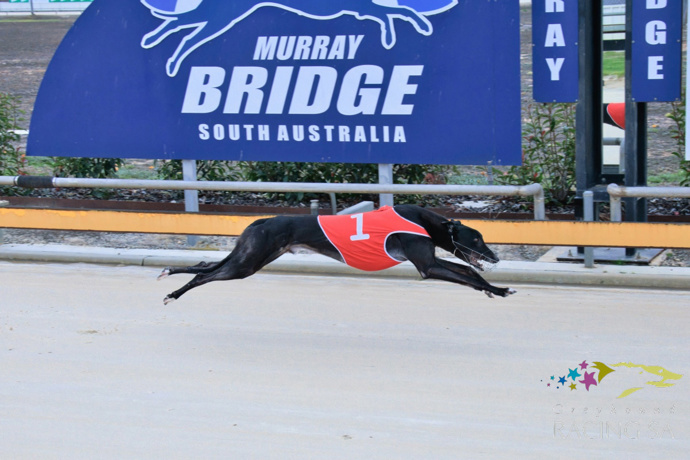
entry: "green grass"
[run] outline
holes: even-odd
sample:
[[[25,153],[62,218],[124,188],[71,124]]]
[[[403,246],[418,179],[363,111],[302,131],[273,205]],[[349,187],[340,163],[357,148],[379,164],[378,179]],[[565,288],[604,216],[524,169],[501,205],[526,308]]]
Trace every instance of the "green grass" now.
[[[157,170],[126,162],[119,170],[117,174],[117,178],[124,179],[137,179],[141,180],[148,179],[158,179]],[[27,156],[26,172],[31,175],[40,175],[53,176],[53,161],[50,157],[32,156]]]
[[[121,179],[151,180],[159,179],[156,169],[144,168],[125,162],[125,164],[118,170],[117,177]]]
[[[53,174],[52,167],[51,159],[49,157],[33,156],[27,156],[26,159],[27,162],[26,167],[26,173],[33,175],[45,175],[49,176]]]
[[[453,175],[449,176],[447,180],[447,184],[452,185],[487,185],[488,182],[485,176],[472,174],[461,174],[457,175]]]
[[[667,185],[679,185],[684,177],[683,171],[676,171],[667,173],[663,173],[656,175],[652,175],[648,177],[648,185],[658,185],[662,184]]]
[[[607,51],[603,53],[603,70],[602,72],[604,76],[625,77],[625,56],[623,51]]]

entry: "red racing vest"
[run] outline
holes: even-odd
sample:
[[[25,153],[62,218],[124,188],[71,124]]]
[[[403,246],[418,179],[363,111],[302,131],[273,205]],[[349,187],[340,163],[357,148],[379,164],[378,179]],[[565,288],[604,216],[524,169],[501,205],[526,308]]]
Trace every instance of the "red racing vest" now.
[[[370,212],[348,215],[319,216],[318,221],[322,231],[339,252],[346,264],[352,267],[367,271],[375,271],[387,269],[404,261],[393,258],[386,250],[386,240],[393,233],[407,233],[430,237],[423,227],[400,216],[392,207],[385,206]]]

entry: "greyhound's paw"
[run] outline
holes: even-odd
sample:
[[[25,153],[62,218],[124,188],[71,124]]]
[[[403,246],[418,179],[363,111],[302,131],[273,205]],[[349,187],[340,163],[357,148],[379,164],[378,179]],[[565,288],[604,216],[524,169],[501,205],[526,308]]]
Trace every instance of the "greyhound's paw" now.
[[[502,293],[501,296],[503,297],[507,297],[516,293],[517,292],[515,289],[509,288],[504,288]]]
[[[495,293],[497,295],[501,297],[508,297],[508,296],[516,293],[517,292],[515,289],[509,288],[500,288],[500,291]],[[495,298],[494,293],[493,293],[489,291],[484,291],[485,294],[490,298]]]
[[[168,267],[169,268],[165,268],[158,277],[157,280],[159,281],[169,276],[170,274],[170,268]]]
[[[171,303],[176,300],[175,298],[169,295],[165,297],[163,301],[165,306]]]

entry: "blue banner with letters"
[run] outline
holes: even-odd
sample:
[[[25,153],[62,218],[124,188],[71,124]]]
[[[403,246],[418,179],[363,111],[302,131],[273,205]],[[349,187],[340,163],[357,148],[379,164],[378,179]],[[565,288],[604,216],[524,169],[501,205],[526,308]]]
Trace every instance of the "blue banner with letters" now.
[[[55,156],[270,161],[467,164],[520,164],[521,158],[519,47],[519,5],[518,1],[432,0],[273,0],[269,2],[254,0],[94,0],[66,35],[48,68],[38,94],[31,123],[27,151],[29,155]]]
[[[637,102],[678,101],[681,97],[682,49],[682,0],[643,0],[633,2],[632,21],[632,99]]]
[[[533,63],[533,98],[539,102],[575,102],[578,98],[579,65],[578,58],[578,0],[532,0]]]

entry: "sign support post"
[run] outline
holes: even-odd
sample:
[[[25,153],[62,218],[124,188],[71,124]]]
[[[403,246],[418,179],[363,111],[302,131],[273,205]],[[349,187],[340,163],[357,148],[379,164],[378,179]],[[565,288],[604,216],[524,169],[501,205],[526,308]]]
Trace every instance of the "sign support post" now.
[[[184,190],[185,212],[199,212],[198,190]],[[197,181],[197,169],[196,160],[182,160],[183,178],[184,181]],[[192,235],[187,235],[187,242],[188,246],[195,246],[198,242],[198,236]]]
[[[625,62],[626,83],[625,116],[625,185],[630,187],[647,186],[647,102],[677,101],[681,98],[682,50],[682,0],[648,0],[644,2],[626,0],[626,39]],[[631,222],[647,222],[647,198],[625,198],[625,220]],[[631,256],[635,254],[635,250],[628,248],[625,255]]]
[[[685,128],[685,160],[690,162],[690,143],[688,142],[690,137],[690,127],[686,121]],[[689,112],[688,109],[690,109],[690,103],[688,103],[688,92],[690,88],[690,72],[688,72],[686,67],[685,95],[686,99],[686,107],[685,105],[686,113],[686,117]],[[687,7],[687,2],[684,2],[685,6],[686,32],[686,37],[688,37],[688,33],[690,33],[690,8]],[[690,47],[686,47],[686,63],[690,61]]]
[[[625,173],[624,185],[629,186],[645,186],[647,179],[647,106],[645,102],[636,102],[633,96],[633,71],[632,64],[633,52],[632,39],[633,9],[632,0],[626,0],[626,25],[625,66],[625,141],[624,151]],[[625,206],[625,221],[632,222],[647,222],[647,198],[623,198]],[[626,248],[626,256],[634,256],[637,250],[633,248]]]
[[[605,189],[600,192],[594,189],[597,185],[601,185],[603,129],[602,60],[603,52],[602,19],[602,0],[592,0],[578,2],[579,22],[579,73],[578,102],[576,110],[576,216],[581,220],[587,212],[583,210],[583,195],[585,191],[590,190],[594,191],[594,202],[605,200]]]
[[[378,164],[379,184],[393,184],[393,164]],[[379,196],[380,206],[394,206],[394,201],[393,194],[380,194]]]

